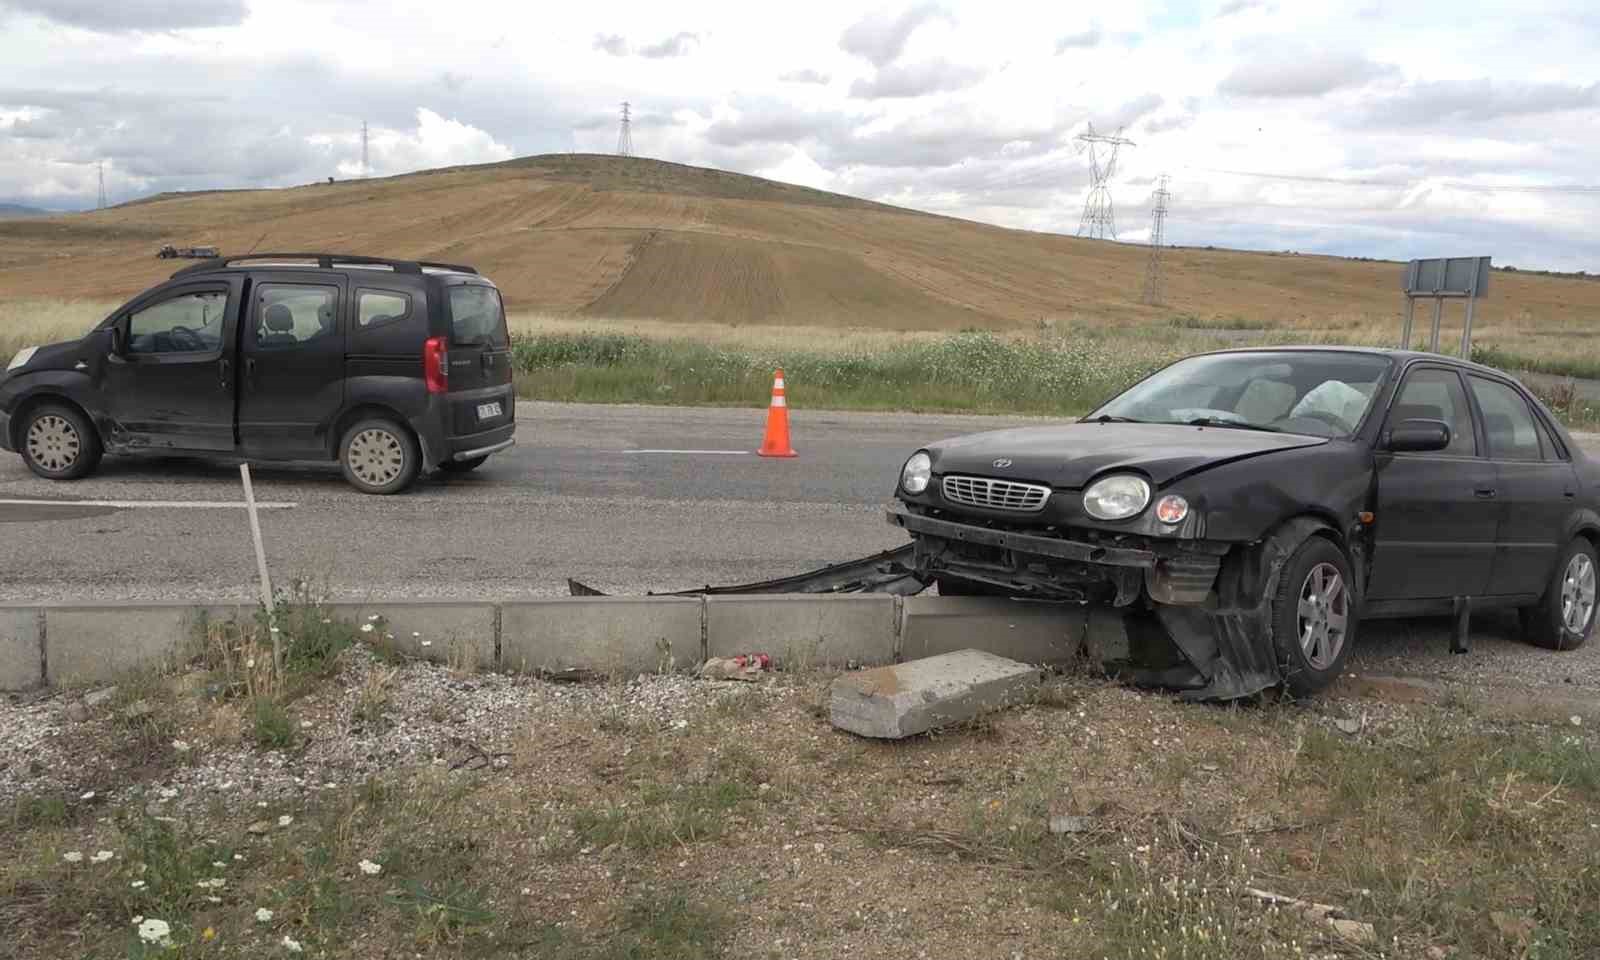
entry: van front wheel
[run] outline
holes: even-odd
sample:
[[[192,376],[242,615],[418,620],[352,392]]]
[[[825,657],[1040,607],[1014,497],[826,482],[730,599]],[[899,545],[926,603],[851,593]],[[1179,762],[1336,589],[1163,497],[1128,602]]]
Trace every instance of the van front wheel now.
[[[94,428],[78,410],[62,404],[46,404],[37,407],[29,413],[20,428],[18,449],[30,470],[38,476],[53,480],[75,480],[92,472],[101,460],[102,449],[98,435]]]
[[[420,469],[420,452],[414,438],[408,430],[387,419],[371,419],[358,422],[346,431],[342,441],[340,461],[347,481],[360,492],[387,496],[404,491],[416,478]]]

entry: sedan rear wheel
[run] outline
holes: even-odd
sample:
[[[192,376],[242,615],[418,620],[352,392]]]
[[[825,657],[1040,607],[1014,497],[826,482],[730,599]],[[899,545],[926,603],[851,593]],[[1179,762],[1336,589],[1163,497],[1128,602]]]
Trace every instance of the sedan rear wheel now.
[[[1547,649],[1570,650],[1582,646],[1594,630],[1597,603],[1600,593],[1597,581],[1600,576],[1594,547],[1585,539],[1580,537],[1571,542],[1562,553],[1553,571],[1553,578],[1539,604],[1521,611],[1524,633],[1530,642]]]
[[[1357,626],[1357,602],[1351,588],[1352,581],[1348,562],[1339,546],[1320,536],[1312,536],[1299,546],[1284,565],[1273,605],[1273,639],[1289,690],[1298,697],[1317,693],[1336,679],[1353,645]]]
[[[420,454],[415,440],[407,430],[388,420],[376,419],[359,422],[347,431],[341,445],[341,462],[346,479],[357,489],[365,493],[385,495],[401,492],[415,480],[420,468]]]

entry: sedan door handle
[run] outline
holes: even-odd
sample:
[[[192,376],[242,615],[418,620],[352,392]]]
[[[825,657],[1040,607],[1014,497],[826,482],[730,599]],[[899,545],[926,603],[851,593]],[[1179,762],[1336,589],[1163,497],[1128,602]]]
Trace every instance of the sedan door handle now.
[[[1474,491],[1476,497],[1483,499],[1492,499],[1496,497],[1498,491],[1494,488],[1476,488]]]

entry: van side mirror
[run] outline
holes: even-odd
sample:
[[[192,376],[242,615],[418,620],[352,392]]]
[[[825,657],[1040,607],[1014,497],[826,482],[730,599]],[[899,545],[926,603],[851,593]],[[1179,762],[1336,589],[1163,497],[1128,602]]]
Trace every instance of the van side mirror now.
[[[1447,448],[1452,440],[1450,426],[1443,421],[1430,419],[1409,419],[1398,422],[1389,432],[1386,448],[1395,452],[1434,452]]]

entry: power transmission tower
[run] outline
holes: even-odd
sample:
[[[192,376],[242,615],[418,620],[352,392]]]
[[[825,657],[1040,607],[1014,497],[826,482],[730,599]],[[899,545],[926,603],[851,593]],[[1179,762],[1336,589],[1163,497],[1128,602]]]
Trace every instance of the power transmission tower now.
[[[1164,222],[1167,215],[1170,192],[1168,188],[1169,176],[1162,174],[1153,193],[1152,227],[1150,240],[1151,250],[1143,290],[1143,303],[1160,306],[1164,301],[1162,267],[1162,252],[1164,245]]]
[[[97,165],[98,171],[98,192],[97,209],[102,209],[106,208],[108,204],[105,184],[104,171],[104,161],[99,161]]]
[[[1088,150],[1091,167],[1091,187],[1085,203],[1077,235],[1103,239],[1107,237],[1116,238],[1113,203],[1108,184],[1114,174],[1119,151],[1122,146],[1135,146],[1134,142],[1121,136],[1121,129],[1109,136],[1096,133],[1090,122],[1087,132],[1076,137]],[[1103,146],[1107,151],[1103,158],[1098,149]]]
[[[362,178],[367,178],[370,174],[369,151],[369,141],[368,124],[363,120],[361,138],[362,149],[361,166],[361,174]]]
[[[621,115],[619,133],[617,145],[617,154],[624,157],[632,156],[634,151],[631,135],[631,108],[629,102],[624,101],[621,105]]]

